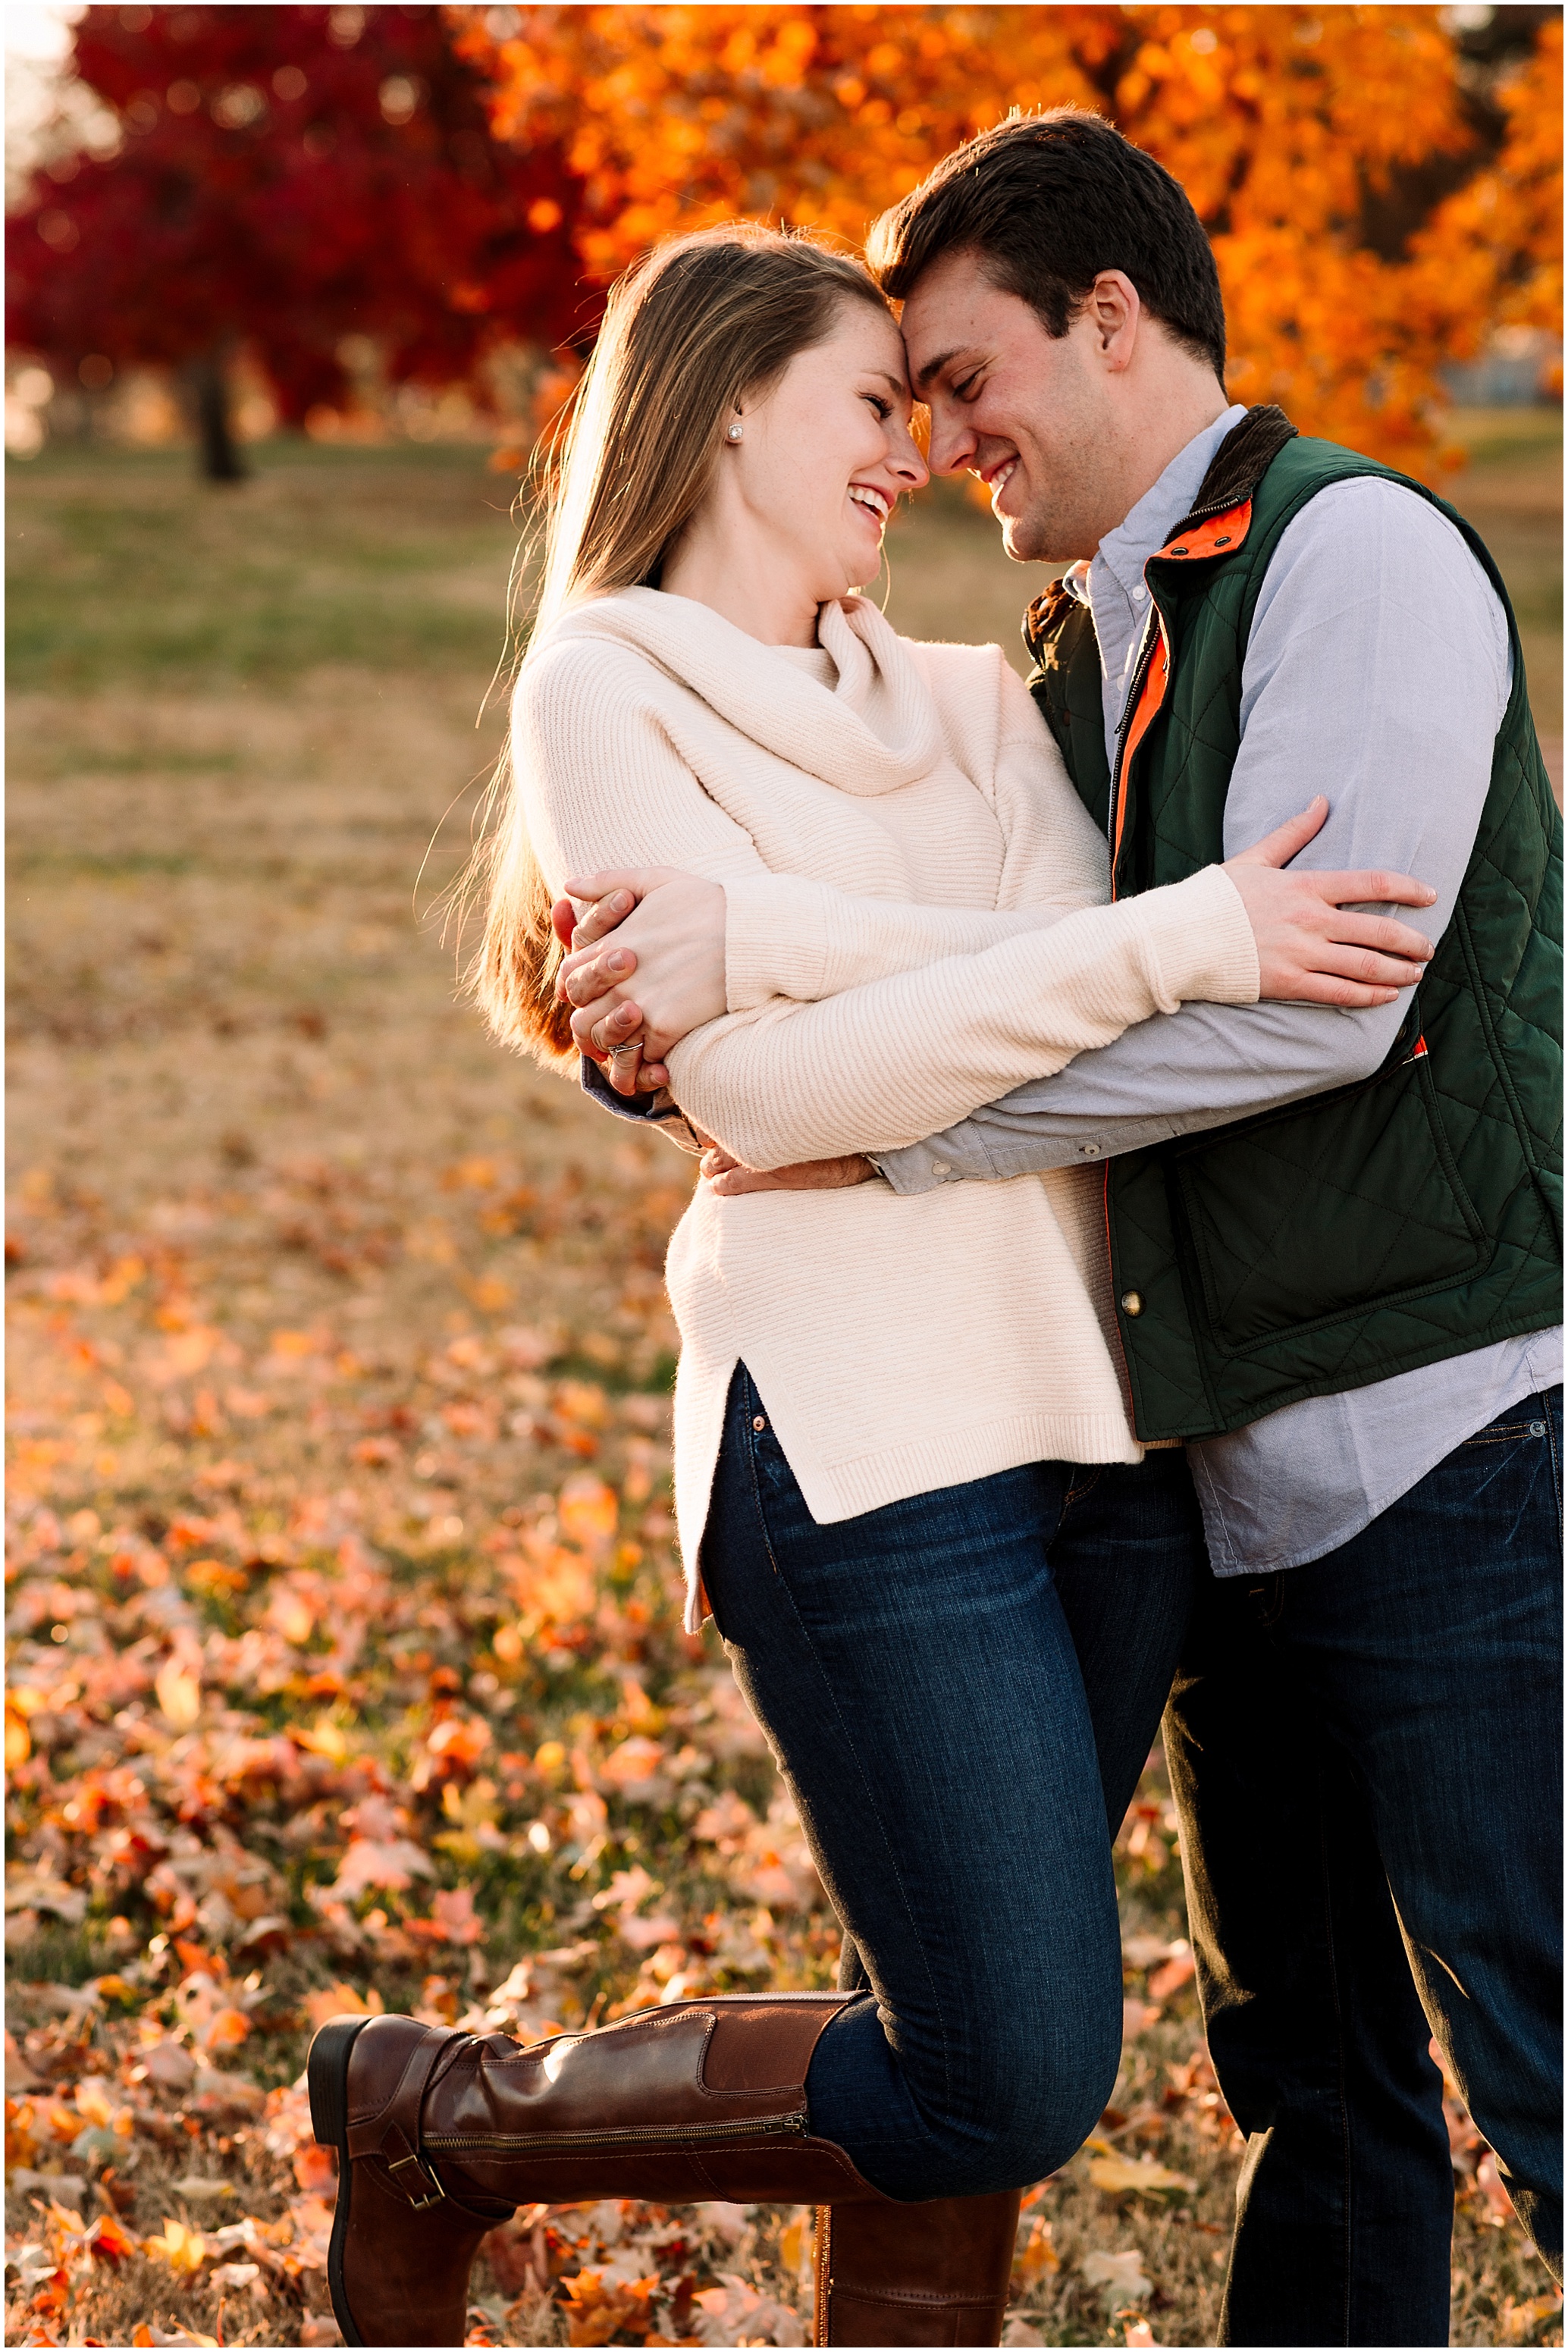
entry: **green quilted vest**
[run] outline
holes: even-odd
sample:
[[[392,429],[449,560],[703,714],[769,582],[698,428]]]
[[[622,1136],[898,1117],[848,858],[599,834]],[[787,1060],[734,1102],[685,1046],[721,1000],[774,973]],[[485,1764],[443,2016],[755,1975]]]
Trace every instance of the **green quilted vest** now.
[[[1508,610],[1514,685],[1495,746],[1489,789],[1458,906],[1384,1065],[1370,1080],[1107,1162],[1106,1202],[1114,1286],[1139,1433],[1146,1439],[1205,1435],[1236,1428],[1295,1400],[1353,1388],[1559,1321],[1561,1314],[1561,824],[1531,721],[1518,632],[1496,566],[1468,524],[1418,484],[1407,483],[1458,527]],[[1030,684],[1082,798],[1110,836],[1117,896],[1175,881],[1223,857],[1223,814],[1237,743],[1243,661],[1258,591],[1281,531],[1320,488],[1352,476],[1404,477],[1338,446],[1300,437],[1277,408],[1253,409],[1223,442],[1191,514],[1145,567],[1152,610],[1123,713],[1114,784],[1106,764],[1099,652],[1089,610],[1057,584],[1031,607],[1025,633],[1037,664]]]

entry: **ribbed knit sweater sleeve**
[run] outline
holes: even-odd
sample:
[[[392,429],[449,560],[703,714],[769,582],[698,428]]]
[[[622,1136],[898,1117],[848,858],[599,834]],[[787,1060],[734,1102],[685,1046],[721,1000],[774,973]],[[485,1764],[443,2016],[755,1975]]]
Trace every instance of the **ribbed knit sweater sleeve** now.
[[[974,955],[952,957],[812,1003],[773,1003],[752,1013],[729,1015],[693,1033],[668,1056],[673,1090],[683,1109],[748,1166],[763,1169],[852,1151],[893,1149],[966,1116],[1027,1073],[1042,1076],[1157,1012],[1173,1012],[1188,998],[1247,1004],[1257,1001],[1258,971],[1253,935],[1238,894],[1221,867],[1209,867],[1180,884],[1110,906],[1086,908]]]
[[[915,908],[858,899],[785,876],[728,884],[730,1016],[692,1034],[669,1056],[674,1092],[685,1109],[747,1164],[761,1169],[846,1152],[895,1148],[877,1139],[915,1129],[931,1099],[993,1100],[986,1073],[1004,1065],[1048,1075],[1099,1041],[1190,999],[1255,1003],[1258,975],[1255,941],[1237,892],[1217,867],[1172,889],[1110,907],[1105,840],[1074,792],[1058,751],[1021,681],[994,648],[996,709],[980,786],[994,804],[1005,846],[998,909]],[[920,648],[943,713],[965,715],[976,684],[974,648]],[[778,995],[828,1000],[780,1004]]]
[[[1005,910],[919,905],[900,901],[855,898],[819,881],[783,874],[726,879],[726,994],[731,1013],[752,1011],[774,997],[813,1002],[924,963],[983,950],[1008,938],[1050,926],[1064,911],[1052,906]]]
[[[835,909],[820,951],[826,966],[879,975],[821,1002],[794,1003],[780,993],[699,1030],[669,1056],[675,1095],[684,1109],[752,1166],[766,1167],[853,1150],[893,1149],[951,1124],[1028,1076],[1044,1075],[1135,1023],[1191,998],[1253,1003],[1258,975],[1252,934],[1237,893],[1218,868],[1115,907],[1086,905],[1061,915],[1059,891],[1074,900],[1091,888],[1088,844],[1038,720],[1001,725],[990,712],[988,772],[972,778],[995,806],[1005,841],[1001,888],[1017,898],[1036,884],[1052,922],[998,940],[994,909],[941,909],[947,944],[975,939],[963,923],[992,926],[975,950],[929,961],[934,929],[894,901],[853,901],[819,884],[818,908]],[[742,889],[771,874],[749,833],[718,805],[685,754],[681,698],[641,655],[615,644],[576,641],[548,647],[526,665],[513,705],[513,746],[523,818],[548,883],[607,864],[677,866]],[[966,648],[963,691],[974,694],[973,652]],[[1035,805],[1043,782],[1057,825]],[[888,970],[904,953],[922,958],[915,968]]]

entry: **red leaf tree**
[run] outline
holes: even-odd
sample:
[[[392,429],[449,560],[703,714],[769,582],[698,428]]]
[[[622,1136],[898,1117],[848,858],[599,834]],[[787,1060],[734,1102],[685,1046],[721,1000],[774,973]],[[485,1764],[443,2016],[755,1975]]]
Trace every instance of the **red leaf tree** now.
[[[349,386],[340,350],[348,334],[374,337],[392,382],[449,383],[469,378],[488,345],[504,336],[553,345],[574,331],[580,295],[574,235],[581,187],[554,142],[504,149],[491,139],[477,70],[456,55],[436,6],[89,6],[75,29],[75,71],[116,116],[122,144],[109,159],[68,153],[41,170],[7,227],[8,336],[73,378],[87,357],[179,368],[194,396],[208,477],[234,479],[241,470],[226,405],[226,360],[243,341],[265,368],[285,423],[299,424],[314,404],[342,404]]]

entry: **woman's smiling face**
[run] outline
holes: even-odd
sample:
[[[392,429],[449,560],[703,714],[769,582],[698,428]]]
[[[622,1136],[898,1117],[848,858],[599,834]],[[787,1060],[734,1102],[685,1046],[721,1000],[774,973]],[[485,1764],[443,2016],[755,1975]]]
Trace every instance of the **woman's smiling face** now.
[[[711,499],[728,526],[765,543],[767,560],[793,575],[816,604],[873,581],[879,570],[883,530],[899,496],[925,483],[929,472],[910,431],[911,403],[900,336],[891,316],[866,301],[842,302],[829,338],[796,355],[768,392],[742,406],[742,439],[721,446]]]

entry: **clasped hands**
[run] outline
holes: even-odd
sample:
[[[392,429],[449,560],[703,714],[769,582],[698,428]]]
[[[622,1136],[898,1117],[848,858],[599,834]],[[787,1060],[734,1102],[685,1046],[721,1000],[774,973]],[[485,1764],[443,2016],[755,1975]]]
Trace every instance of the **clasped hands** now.
[[[688,1034],[727,1011],[725,975],[726,899],[722,886],[676,869],[651,866],[571,877],[552,910],[553,929],[568,951],[557,974],[557,994],[574,1006],[570,1027],[580,1051],[604,1067],[612,1088],[625,1096],[658,1093],[669,1085],[664,1056]],[[689,1121],[705,1147],[700,1170],[716,1192],[724,1196],[772,1189],[829,1189],[867,1181],[877,1173],[869,1160],[856,1155],[764,1171],[750,1171]],[[579,921],[573,901],[592,902]]]
[[[605,1067],[611,1084],[622,1095],[655,1092],[668,1084],[664,1057],[687,1034],[727,1011],[725,964],[726,898],[721,885],[676,869],[646,866],[570,877],[552,914],[557,934],[568,950],[556,978],[557,995],[573,1005],[572,1032],[580,1051]],[[579,921],[571,901],[592,901]]]
[[[580,1051],[605,1067],[611,1086],[623,1096],[658,1092],[668,1086],[668,1055],[688,1033],[725,1013],[725,894],[721,885],[674,869],[651,866],[573,877],[552,919],[567,953],[557,977],[557,993],[574,1007],[570,1026]],[[1321,794],[1299,815],[1226,863],[1224,868],[1244,902],[1258,949],[1260,999],[1322,1003],[1353,1011],[1387,1003],[1419,981],[1433,947],[1425,935],[1389,917],[1361,910],[1374,906],[1431,907],[1436,893],[1409,876],[1375,870],[1332,872],[1285,868],[1317,835],[1329,815],[1328,803]],[[747,1171],[710,1140],[702,1169],[718,1192],[830,1187],[862,1181],[876,1171],[861,1155],[763,1172]],[[591,902],[579,922],[572,901]]]

